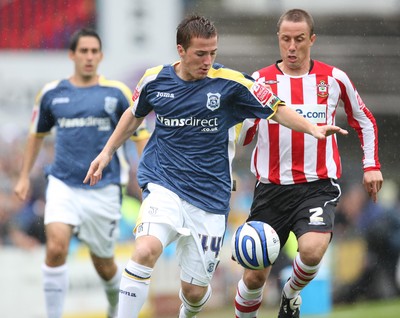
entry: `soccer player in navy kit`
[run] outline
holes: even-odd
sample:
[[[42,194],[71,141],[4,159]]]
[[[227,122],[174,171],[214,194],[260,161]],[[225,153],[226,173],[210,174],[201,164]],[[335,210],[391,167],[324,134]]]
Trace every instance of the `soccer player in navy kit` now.
[[[194,15],[184,19],[177,28],[177,50],[180,60],[172,64],[158,66],[147,70],[135,89],[133,96],[134,108],[125,112],[113,134],[99,155],[91,164],[84,182],[94,185],[101,181],[103,174],[115,151],[139,126],[147,114],[154,111],[156,116],[155,129],[143,153],[138,170],[138,181],[143,190],[143,200],[135,230],[136,236],[134,253],[126,266],[121,279],[118,318],[137,318],[147,297],[153,267],[165,247],[173,241],[177,241],[177,256],[181,269],[181,288],[179,294],[182,303],[179,314],[180,318],[194,317],[200,312],[211,295],[210,282],[219,261],[219,255],[225,231],[232,185],[231,166],[233,155],[232,143],[235,133],[234,126],[247,118],[273,118],[283,124],[322,139],[333,133],[347,133],[336,126],[317,127],[311,124],[288,107],[264,85],[256,83],[251,77],[214,63],[217,51],[217,30],[207,18]]]
[[[293,262],[292,273],[282,290],[281,303],[278,318],[296,318],[300,316],[301,292],[317,275],[321,262],[331,240],[334,222],[334,211],[340,195],[340,188],[336,180],[341,177],[341,165],[337,141],[335,134],[323,140],[316,140],[302,133],[291,131],[273,121],[254,119],[248,119],[244,122],[241,135],[245,143],[249,142],[258,128],[258,140],[252,156],[251,169],[257,179],[257,185],[254,191],[254,199],[248,219],[266,222],[276,230],[280,238],[281,246],[285,244],[291,231],[297,236],[298,252]],[[284,99],[288,107],[294,108],[311,122],[318,125],[334,124],[338,106],[343,104],[350,126],[357,131],[363,151],[364,187],[373,201],[377,201],[377,194],[381,188],[383,181],[378,154],[377,126],[374,117],[365,105],[346,73],[337,68],[311,58],[311,47],[315,42],[314,23],[310,13],[300,9],[293,9],[283,13],[278,22],[278,38],[281,60],[254,73],[253,77],[258,81],[269,84],[274,93]],[[235,301],[235,311],[238,318],[256,317],[262,300],[264,286],[271,269],[269,266],[264,270],[244,270],[243,278],[239,281]]]
[[[48,83],[37,95],[33,111],[31,126],[19,180],[15,187],[15,194],[23,200],[27,198],[30,186],[29,174],[41,147],[45,136],[49,134],[52,127],[56,128],[54,161],[46,170],[48,185],[46,196],[45,221],[46,241],[46,257],[42,269],[47,318],[61,318],[65,296],[68,288],[68,276],[66,260],[71,236],[75,233],[79,239],[88,245],[93,264],[103,284],[109,304],[108,317],[115,317],[117,308],[119,284],[121,272],[114,261],[114,246],[118,235],[121,201],[121,184],[127,181],[126,164],[121,147],[117,156],[113,158],[108,168],[104,171],[103,178],[94,188],[82,183],[87,167],[107,141],[125,110],[131,106],[131,90],[124,84],[117,81],[109,81],[96,73],[103,56],[100,38],[96,32],[90,29],[81,29],[71,36],[69,50],[69,57],[74,63],[75,69],[73,75],[69,78]],[[138,152],[141,153],[149,136],[147,129],[139,129],[132,137],[137,143]]]

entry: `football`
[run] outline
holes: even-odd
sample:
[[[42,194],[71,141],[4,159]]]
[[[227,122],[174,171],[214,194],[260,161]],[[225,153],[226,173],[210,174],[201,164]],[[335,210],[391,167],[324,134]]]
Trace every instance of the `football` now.
[[[231,243],[232,254],[232,258],[243,267],[256,270],[265,268],[273,264],[279,255],[280,247],[280,242],[279,237],[275,230],[268,224],[260,221],[250,221],[239,226],[233,235]]]

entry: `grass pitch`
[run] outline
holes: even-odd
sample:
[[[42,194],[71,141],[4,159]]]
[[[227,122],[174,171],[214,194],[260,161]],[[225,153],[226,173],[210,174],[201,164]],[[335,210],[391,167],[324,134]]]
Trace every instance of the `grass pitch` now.
[[[301,315],[301,318],[400,318],[400,298],[388,301],[360,302],[350,305],[335,305],[331,313],[324,315]],[[196,316],[199,318],[234,318],[234,311],[233,307],[226,307],[222,309],[207,309],[198,315]],[[266,309],[264,308],[260,310],[258,317],[261,318],[276,318],[278,313],[278,308],[270,308]],[[94,315],[90,316],[86,315],[80,315],[66,316],[65,318],[104,318],[104,313],[102,314]],[[176,318],[178,314],[170,315],[162,315],[162,317],[156,317],[153,315],[140,314],[139,318]]]
[[[394,300],[386,301],[360,302],[350,305],[335,305],[332,312],[326,315],[301,315],[302,318],[400,318],[400,298]],[[234,313],[233,308],[226,308],[222,310],[207,310],[197,316],[199,318],[230,318],[234,317]],[[272,309],[261,309],[258,315],[261,318],[277,318],[278,308],[274,308]],[[166,318],[176,318],[176,316],[163,317]]]

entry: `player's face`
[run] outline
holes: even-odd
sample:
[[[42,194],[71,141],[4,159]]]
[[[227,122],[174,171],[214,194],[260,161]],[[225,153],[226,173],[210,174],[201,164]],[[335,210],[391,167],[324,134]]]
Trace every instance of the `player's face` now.
[[[196,37],[192,38],[189,46],[186,50],[180,45],[178,45],[178,51],[181,60],[179,74],[184,80],[189,81],[204,79],[207,75],[209,70],[215,61],[217,49],[217,37],[209,38],[202,38]]]
[[[100,44],[97,38],[89,36],[82,36],[79,40],[75,51],[70,51],[69,54],[70,58],[74,61],[75,65],[75,75],[83,79],[89,79],[93,78],[97,76],[97,70],[98,66],[101,61],[103,56],[102,52],[100,48]]]
[[[300,75],[305,74],[309,71],[310,63],[311,46],[312,46],[316,37],[314,33],[311,36],[309,27],[305,21],[299,22],[283,21],[278,32],[278,38],[281,57],[283,61],[281,67],[284,72],[293,75]]]

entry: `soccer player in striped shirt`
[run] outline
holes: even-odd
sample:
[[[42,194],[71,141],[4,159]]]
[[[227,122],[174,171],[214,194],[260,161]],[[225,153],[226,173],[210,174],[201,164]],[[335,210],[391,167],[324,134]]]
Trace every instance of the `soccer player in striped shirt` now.
[[[257,179],[253,202],[248,220],[259,220],[270,224],[279,234],[281,246],[285,244],[291,230],[297,236],[299,254],[294,258],[292,275],[283,288],[279,318],[299,317],[301,299],[300,292],[317,274],[322,259],[332,238],[334,219],[334,211],[341,193],[337,180],[341,175],[341,165],[336,136],[332,135],[320,141],[303,133],[292,131],[272,120],[257,119],[244,121],[240,139],[243,144],[248,144],[258,129],[258,140],[252,155],[251,168]],[[274,64],[255,72],[253,76],[256,80],[269,85],[274,93],[284,100],[286,104],[317,126],[334,125],[338,104],[342,101],[350,126],[357,131],[363,151],[364,186],[373,201],[377,201],[377,194],[383,182],[378,155],[377,125],[373,116],[364,103],[346,73],[339,69],[316,60],[311,59],[311,48],[316,39],[313,20],[309,13],[298,9],[293,9],[283,14],[277,24],[277,33],[281,59]],[[236,317],[241,318],[257,317],[257,312],[262,300],[263,288],[272,267],[262,270],[244,270],[242,278],[239,282],[235,299]]]
[[[53,127],[56,128],[55,153],[53,163],[45,168],[48,181],[45,212],[46,250],[45,260],[42,269],[47,318],[61,318],[65,299],[68,288],[68,276],[67,259],[71,237],[75,235],[88,246],[93,264],[101,280],[109,304],[108,317],[114,318],[117,312],[119,285],[121,271],[114,260],[114,248],[118,235],[118,226],[121,215],[121,185],[128,181],[128,169],[122,146],[107,170],[101,183],[94,188],[81,183],[86,173],[86,168],[110,136],[125,110],[131,107],[131,90],[121,82],[108,80],[98,74],[97,70],[103,56],[100,36],[93,30],[89,29],[80,29],[71,36],[69,50],[69,57],[74,64],[74,72],[71,77],[46,84],[37,96],[33,110],[32,121],[20,176],[15,188],[16,195],[23,200],[27,199],[30,188],[29,174],[37,158],[45,136],[49,135]],[[131,138],[136,142],[138,153],[141,153],[149,136],[148,130],[144,128]]]
[[[122,142],[137,129],[145,116],[154,111],[156,118],[155,129],[144,151],[138,170],[138,181],[143,190],[143,201],[135,230],[136,235],[134,252],[125,269],[121,281],[118,318],[137,318],[147,297],[153,268],[165,247],[176,240],[177,259],[181,268],[181,288],[179,294],[182,303],[178,318],[196,317],[211,296],[210,282],[219,262],[219,254],[225,232],[232,186],[231,163],[233,156],[232,142],[236,125],[246,118],[273,118],[277,121],[297,130],[313,135],[316,139],[324,139],[332,133],[348,133],[339,127],[331,125],[321,126],[313,125],[288,107],[264,85],[256,82],[249,76],[214,63],[217,50],[217,32],[212,22],[203,17],[193,15],[184,19],[177,28],[177,49],[180,59],[176,62],[147,69],[133,94],[134,108],[125,112],[113,134],[99,155],[91,164],[84,182],[94,185],[101,180],[103,171]]]

